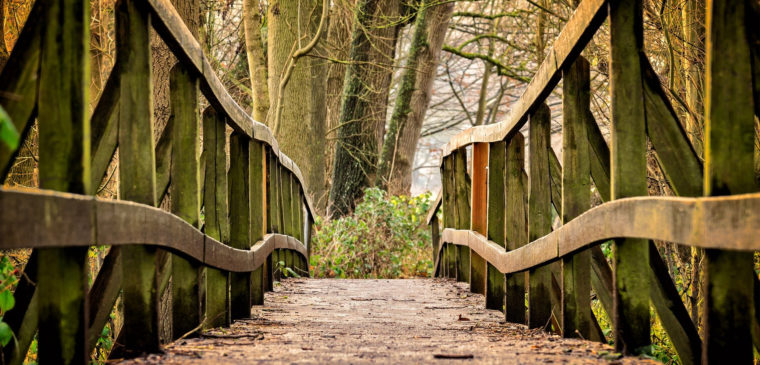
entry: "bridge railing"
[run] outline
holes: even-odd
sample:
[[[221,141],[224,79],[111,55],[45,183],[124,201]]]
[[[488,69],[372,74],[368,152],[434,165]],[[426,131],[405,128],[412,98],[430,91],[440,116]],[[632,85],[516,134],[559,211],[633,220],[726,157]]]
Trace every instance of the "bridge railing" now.
[[[86,363],[119,297],[125,314],[112,356],[130,356],[160,351],[162,331],[171,322],[171,339],[230,323],[233,319],[250,317],[252,304],[263,304],[264,294],[287,266],[288,272],[308,275],[309,245],[314,211],[299,167],[280,150],[269,128],[251,119],[222,86],[200,46],[168,0],[120,0],[116,6],[117,60],[92,116],[87,115],[89,79],[89,2],[82,0],[38,1],[0,78],[0,103],[24,137],[38,119],[40,191],[0,190],[0,249],[34,248],[15,292],[15,307],[1,318],[14,331],[15,339],[2,349],[5,363],[21,364],[36,333],[38,338],[38,358],[41,363]],[[154,147],[150,31],[154,28],[180,62],[170,71],[171,118]],[[120,200],[103,200],[91,196],[100,185],[112,160],[118,162]],[[94,245],[111,247],[96,277],[88,278],[87,250]],[[5,178],[18,151],[3,144],[0,148],[0,177]],[[170,201],[171,213],[155,208],[165,198]],[[171,304],[170,318],[162,316],[161,305]],[[201,112],[201,95],[210,105]],[[227,125],[233,130],[227,143]]]
[[[445,147],[441,165],[442,195],[434,210],[442,205],[442,225],[436,212],[430,214],[437,275],[468,282],[472,291],[484,294],[487,308],[505,310],[506,320],[538,328],[553,324],[567,337],[606,341],[590,306],[592,289],[613,324],[614,343],[619,351],[630,354],[645,351],[650,342],[650,302],[684,364],[719,363],[729,359],[751,364],[754,346],[760,349],[758,326],[760,289],[753,267],[753,252],[760,250],[760,196],[753,166],[756,115],[760,109],[760,49],[757,10],[748,2],[708,2],[707,64],[705,165],[695,151],[643,49],[642,8],[641,0],[583,0],[563,29],[542,64],[504,122],[467,129],[451,139]],[[704,325],[702,337],[685,307],[653,240],[661,240],[705,249]],[[606,142],[590,110],[590,69],[581,53],[605,20],[610,21],[610,90],[612,110],[610,144]],[[647,144],[650,144],[673,192],[685,198],[647,197]],[[562,162],[550,144],[550,111],[545,100],[562,80]],[[613,264],[610,268],[599,244],[612,241]],[[592,184],[605,203],[591,209]],[[553,210],[562,222],[560,229],[552,230]],[[527,142],[520,130],[529,123]]]

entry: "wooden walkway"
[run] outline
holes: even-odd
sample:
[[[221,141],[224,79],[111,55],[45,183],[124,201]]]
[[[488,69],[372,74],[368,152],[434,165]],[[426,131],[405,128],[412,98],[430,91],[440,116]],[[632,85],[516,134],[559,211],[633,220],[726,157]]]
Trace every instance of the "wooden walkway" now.
[[[542,363],[568,364],[587,363],[654,363],[634,357],[618,358],[610,346],[574,339],[566,339],[520,325],[505,322],[501,312],[485,309],[482,295],[470,293],[468,285],[443,279],[375,280],[287,279],[265,296],[266,306],[255,306],[251,320],[237,320],[230,328],[208,331],[202,337],[180,340],[168,346],[164,355],[153,355],[124,362],[128,364],[155,363],[180,364],[303,363],[479,363],[519,364]],[[465,357],[465,359],[441,359],[437,357]]]

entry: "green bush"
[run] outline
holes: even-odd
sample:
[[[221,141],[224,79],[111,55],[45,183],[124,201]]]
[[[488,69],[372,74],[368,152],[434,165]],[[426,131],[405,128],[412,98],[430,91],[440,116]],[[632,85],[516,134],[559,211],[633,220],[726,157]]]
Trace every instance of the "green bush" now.
[[[415,197],[399,196],[388,196],[384,191],[377,188],[370,188],[365,190],[364,196],[352,215],[335,220],[326,220],[318,217],[315,221],[315,234],[313,238],[310,263],[313,275],[317,277],[362,278],[406,278],[432,275],[432,262],[430,230],[424,221],[431,202],[429,193]]]

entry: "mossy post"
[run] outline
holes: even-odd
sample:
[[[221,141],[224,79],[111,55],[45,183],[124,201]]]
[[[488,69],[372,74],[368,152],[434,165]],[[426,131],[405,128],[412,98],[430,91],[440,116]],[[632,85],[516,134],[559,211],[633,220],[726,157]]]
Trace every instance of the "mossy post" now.
[[[470,208],[470,180],[467,171],[467,155],[465,150],[460,150],[455,156],[455,177],[457,200],[456,198],[458,219],[458,229],[470,229],[470,221],[471,217]],[[470,282],[470,249],[466,247],[456,246],[456,277],[457,281]]]
[[[236,249],[248,250],[251,245],[250,193],[249,148],[249,138],[236,131],[231,134],[229,141],[230,147],[230,165],[228,178],[230,229],[230,245]],[[231,320],[250,317],[251,311],[250,281],[251,277],[250,273],[230,273],[230,294]]]
[[[267,223],[266,188],[266,151],[264,143],[257,141],[251,140],[249,147],[250,196],[250,227],[251,243],[254,244],[262,239],[266,231]],[[265,286],[265,265],[263,265],[251,273],[251,300],[253,305],[263,305]]]
[[[134,0],[123,0],[118,3],[116,14],[118,71],[121,75],[119,113],[119,159],[120,197],[124,200],[155,206],[155,156],[153,138],[153,90],[151,72],[150,31],[150,14],[141,2]],[[124,323],[123,328],[125,352],[131,356],[160,351],[159,330],[156,247],[142,245],[130,245],[122,248]]]
[[[461,221],[457,223],[457,229],[469,229],[487,236],[488,214],[488,188],[487,184],[488,175],[489,143],[475,143],[472,148],[472,170],[474,174],[474,180],[471,186],[466,170],[466,166],[461,166],[464,188],[468,194],[457,195],[458,217]],[[467,247],[461,247],[469,251],[470,287],[471,292],[485,295],[487,283],[487,261],[474,251]],[[462,148],[457,153],[463,155],[462,159],[466,161],[466,149]],[[470,200],[473,204],[470,210]]]
[[[590,181],[589,150],[586,129],[586,119],[589,108],[590,92],[589,63],[582,57],[580,57],[563,71],[563,115],[562,138],[563,147],[562,160],[562,223],[566,224],[590,208],[591,187]],[[591,291],[590,276],[590,251],[584,250],[562,259],[562,332],[564,337],[580,337],[586,339],[590,339],[592,326],[590,295]]]
[[[453,156],[448,156],[443,158],[442,169],[442,194],[443,228],[456,228],[455,192],[453,177]],[[439,259],[439,277],[448,277],[448,251],[450,243],[442,242],[441,255]],[[436,256],[439,253],[435,252]]]
[[[758,188],[754,179],[754,165],[755,139],[751,58],[746,20],[751,19],[750,1],[719,2],[713,1],[707,4],[707,44],[705,173],[705,196],[720,196],[756,192]],[[716,364],[728,361],[735,363],[751,364],[753,360],[752,337],[750,330],[754,320],[753,287],[753,253],[707,249],[705,253],[706,264],[704,317],[705,331],[702,360],[706,364]]]
[[[456,156],[459,152],[454,150],[451,157],[451,173],[450,177],[451,181],[450,184],[452,188],[452,198],[454,217],[454,228],[461,228],[459,210],[460,199],[459,192],[459,187],[458,184],[462,183],[456,178],[457,174]],[[458,247],[452,243],[447,244],[445,253],[446,257],[445,264],[446,262],[446,273],[447,277],[456,279],[457,275]]]
[[[647,195],[647,176],[646,159],[647,145],[641,61],[643,42],[642,0],[621,0],[609,2],[609,12],[611,55],[610,85],[612,114],[611,133],[611,198],[616,199]],[[644,350],[650,343],[649,258],[648,241],[641,239],[616,239],[613,252],[614,287],[613,294],[613,317],[616,349],[626,354],[633,354]]]
[[[229,243],[230,230],[229,225],[227,191],[227,171],[226,166],[227,148],[225,131],[226,127],[225,118],[217,113],[212,107],[208,107],[203,114],[203,150],[206,157],[204,187],[204,205],[205,217],[204,230],[206,235],[224,243]],[[204,329],[228,325],[230,321],[229,310],[229,272],[209,267],[206,272],[206,297]]]
[[[89,56],[89,3],[81,0],[46,0],[44,19],[35,19],[45,24],[42,43],[38,108],[39,128],[39,176],[41,188],[80,194],[91,194],[90,177],[89,120],[86,108],[88,104]],[[39,320],[39,360],[44,363],[85,363],[89,358],[86,333],[87,267],[87,247],[75,248],[45,248],[38,251],[40,263],[37,273]],[[95,234],[93,230],[92,235],[94,244]]]
[[[506,227],[506,248],[508,252],[517,249],[528,243],[526,219],[526,194],[523,180],[525,153],[525,137],[518,131],[510,138],[506,147],[506,207],[505,211],[506,215],[505,221]],[[506,276],[506,321],[524,324],[526,319],[525,296],[526,292],[524,271]]]
[[[505,214],[506,199],[505,195],[506,183],[506,141],[490,143],[489,149],[488,167],[487,174],[488,178],[487,213],[487,238],[502,247],[506,247]],[[487,309],[503,310],[505,302],[505,294],[506,286],[505,275],[500,272],[490,263],[486,263],[487,269],[487,281],[485,295]],[[473,205],[477,204],[473,199]]]
[[[200,228],[200,200],[199,127],[199,86],[197,77],[180,62],[170,70],[171,116],[174,120],[172,134],[171,193],[171,209],[173,214],[181,218],[196,228]],[[202,320],[200,292],[205,283],[201,283],[201,264],[173,254],[172,261],[172,337],[175,339],[197,329]]]
[[[542,102],[530,116],[529,127],[529,162],[530,174],[529,217],[528,238],[530,242],[551,233],[551,225],[552,217],[550,171],[549,165],[550,129],[551,118],[549,106]],[[551,281],[552,271],[550,265],[544,265],[529,271],[528,306],[528,328],[541,328],[548,325],[552,310],[551,295],[552,285]]]

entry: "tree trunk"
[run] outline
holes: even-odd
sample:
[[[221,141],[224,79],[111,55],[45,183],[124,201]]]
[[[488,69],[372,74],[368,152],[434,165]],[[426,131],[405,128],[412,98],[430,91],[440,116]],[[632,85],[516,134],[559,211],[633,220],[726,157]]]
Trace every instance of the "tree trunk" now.
[[[401,82],[386,138],[384,142],[377,182],[388,189],[391,194],[408,194],[411,186],[414,157],[425,113],[429,103],[434,79],[444,38],[454,6],[452,2],[427,7],[427,2],[423,1],[415,23],[415,28],[408,62]]]
[[[346,62],[349,57],[349,51],[351,43],[351,33],[353,22],[353,6],[357,4],[355,0],[335,2],[332,7],[326,45],[326,56],[333,60],[327,67],[327,76],[325,97],[326,115],[326,133],[325,164],[326,178],[324,184],[326,191],[331,184],[332,171],[334,159],[337,131],[339,123],[341,99],[346,73]],[[317,207],[327,206],[327,197],[323,199],[317,199]]]
[[[260,12],[260,7],[259,0],[243,0],[243,12],[246,48],[249,72],[251,80],[252,99],[253,103],[252,116],[254,120],[264,123],[266,119],[269,108],[269,92],[267,82],[267,67],[261,31],[262,19]]]
[[[307,59],[299,62],[294,69],[282,96],[282,114],[279,123],[279,130],[276,134],[280,149],[288,155],[301,169],[310,194],[317,198],[321,195],[324,184],[323,152],[324,144],[324,119],[312,119],[319,113],[314,113],[313,83],[311,62]],[[274,0],[269,2],[267,14],[268,32],[268,50],[267,55],[270,97],[271,106],[267,123],[272,123],[280,81],[287,62],[294,50],[305,46],[314,36],[321,13],[322,0]]]
[[[368,71],[372,46],[370,35],[365,31],[370,24],[372,16],[382,0],[359,0],[354,15],[354,21],[350,51],[350,62],[347,68],[344,85],[333,169],[332,185],[330,191],[328,213],[333,219],[350,213],[355,206],[356,200],[360,198],[364,188],[369,186],[371,176],[374,176],[377,153],[376,126],[370,123],[366,118],[370,110],[371,98],[367,97],[369,88],[364,78]]]

